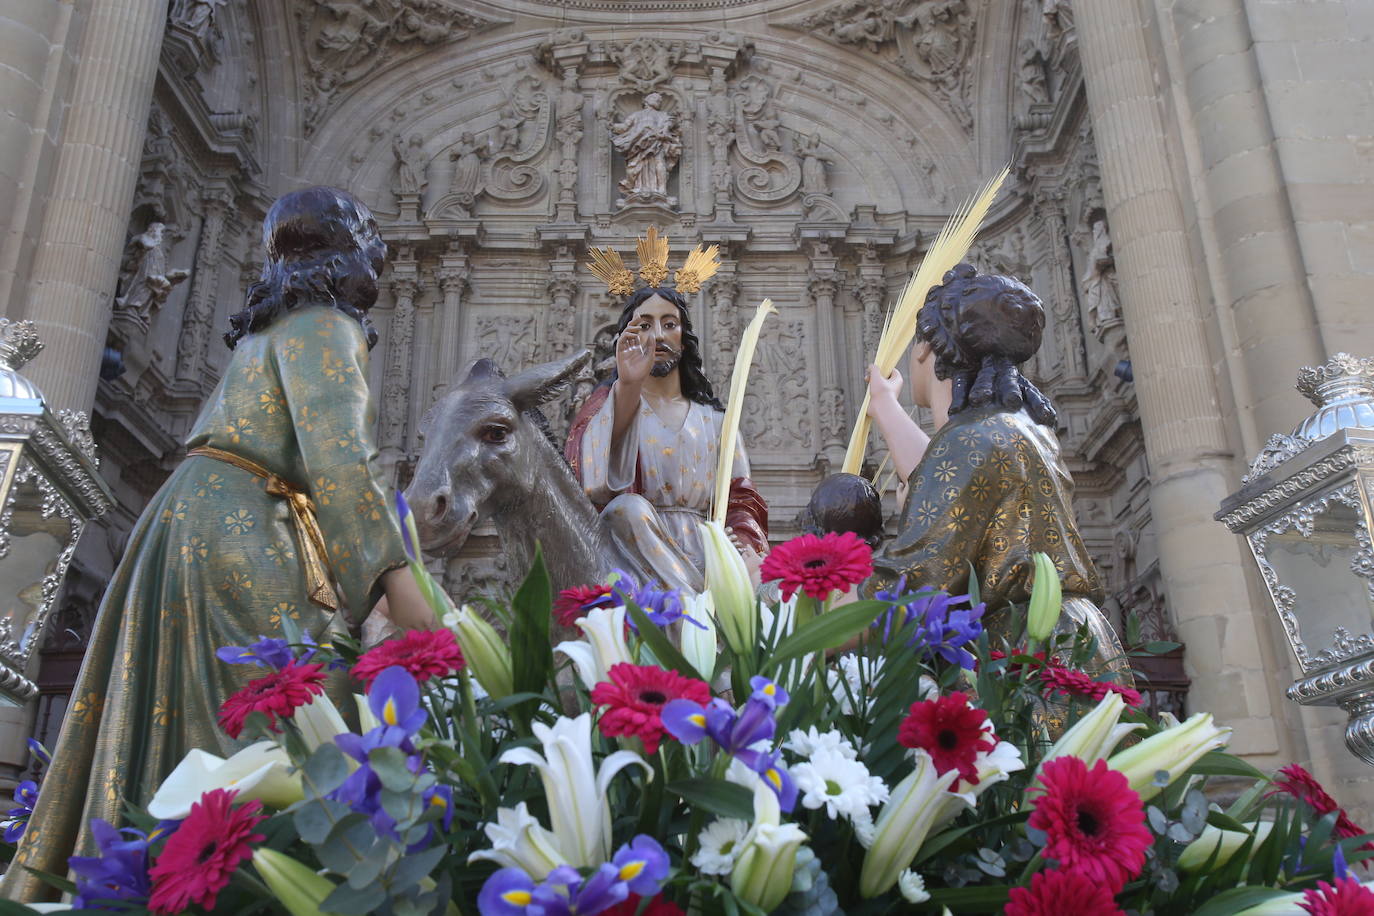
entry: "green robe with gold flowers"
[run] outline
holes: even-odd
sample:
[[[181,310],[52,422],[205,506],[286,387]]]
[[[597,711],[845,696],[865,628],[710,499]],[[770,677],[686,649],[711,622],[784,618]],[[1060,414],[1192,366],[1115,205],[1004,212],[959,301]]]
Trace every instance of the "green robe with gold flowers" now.
[[[217,724],[217,710],[228,696],[264,670],[218,661],[215,650],[281,634],[282,619],[289,618],[317,639],[364,618],[381,594],[380,576],[406,562],[402,538],[376,465],[375,408],[367,383],[368,350],[358,322],[325,305],[298,307],[238,343],[225,373],[187,440],[188,447],[211,446],[249,459],[312,496],[342,609],[336,614],[309,601],[297,537],[285,500],[267,493],[264,479],[212,457],[190,456],[176,470],[142,513],[104,598],[58,743],[28,829],[0,891],[12,899],[32,899],[45,887],[20,865],[64,875],[69,854],[94,854],[87,825],[92,817],[118,824],[125,801],[146,804],[161,781],[193,747],[227,757],[247,742],[230,740]]]

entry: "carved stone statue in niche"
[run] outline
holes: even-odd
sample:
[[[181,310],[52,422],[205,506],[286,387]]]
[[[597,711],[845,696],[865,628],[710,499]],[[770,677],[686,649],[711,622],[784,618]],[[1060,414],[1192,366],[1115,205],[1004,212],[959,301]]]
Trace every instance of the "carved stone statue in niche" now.
[[[712,187],[715,192],[728,192],[732,181],[729,152],[734,139],[735,106],[730,94],[723,68],[715,67],[712,71],[706,104],[708,141],[712,151]]]
[[[145,322],[165,302],[173,287],[188,278],[190,271],[183,269],[167,270],[164,246],[164,223],[153,221],[143,233],[131,239],[126,253],[124,280],[121,286],[124,293],[114,300],[115,310],[131,314]]]
[[[228,0],[173,0],[168,15],[169,22],[187,29],[199,37],[205,38],[214,19],[217,9],[225,4]]]
[[[1062,39],[1066,44],[1075,41],[1076,35],[1073,11],[1069,0],[1043,0],[1042,15],[1045,21],[1046,33],[1046,39],[1052,44],[1057,43]]]
[[[828,195],[830,190],[826,173],[826,165],[832,161],[821,155],[821,144],[819,135],[814,133],[801,139],[798,148],[798,155],[802,163],[802,193]]]
[[[1094,334],[1120,319],[1120,303],[1112,244],[1105,221],[1099,214],[1092,224],[1092,238],[1087,260],[1088,266],[1081,280],[1081,291]]]
[[[781,123],[771,98],[765,100],[752,120],[751,124],[756,134],[760,148],[766,152],[777,152],[782,148],[781,136],[779,130]]]
[[[1044,56],[1039,47],[1028,37],[1023,37],[1018,44],[1019,66],[1020,79],[1018,84],[1026,105],[1047,104],[1049,100]]]
[[[958,16],[965,8],[964,0],[922,0],[910,13],[895,20],[900,24],[916,31],[915,50],[932,74],[939,75],[950,71],[960,62],[963,38]]]
[[[666,201],[672,206],[677,200],[668,196],[668,179],[682,152],[681,130],[673,114],[662,110],[663,96],[653,91],[643,99],[642,108],[628,115],[624,120],[611,125],[612,144],[625,157],[626,175],[619,185],[627,201]]]
[[[502,108],[495,132],[494,143],[495,148],[498,152],[517,151],[520,146],[520,129],[527,119],[519,113],[513,105],[507,105]]]
[[[419,195],[427,185],[428,157],[423,148],[424,138],[418,134],[412,135],[406,143],[398,133],[393,139],[393,149],[397,162],[396,183],[393,188],[397,195]]]
[[[480,177],[481,163],[487,152],[487,146],[476,139],[471,132],[463,132],[458,142],[451,150],[449,154],[450,161],[454,163],[453,177],[450,187],[450,193],[472,195],[476,194]]]

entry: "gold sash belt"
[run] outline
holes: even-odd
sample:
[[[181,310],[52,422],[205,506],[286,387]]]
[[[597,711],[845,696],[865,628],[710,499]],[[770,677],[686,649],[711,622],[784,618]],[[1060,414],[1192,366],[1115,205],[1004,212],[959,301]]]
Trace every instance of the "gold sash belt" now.
[[[308,596],[311,601],[332,611],[338,610],[339,604],[326,558],[327,554],[323,534],[317,519],[314,505],[309,495],[277,475],[245,457],[210,446],[200,446],[190,450],[187,455],[199,455],[227,463],[265,480],[267,494],[283,497],[287,502],[296,531],[307,583]]]

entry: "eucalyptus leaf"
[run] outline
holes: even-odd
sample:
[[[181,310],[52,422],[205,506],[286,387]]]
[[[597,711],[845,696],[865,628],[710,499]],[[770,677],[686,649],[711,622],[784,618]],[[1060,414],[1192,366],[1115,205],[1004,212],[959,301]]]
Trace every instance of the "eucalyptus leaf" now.
[[[303,777],[307,797],[327,795],[342,785],[351,773],[348,759],[335,744],[322,744],[305,763]]]
[[[340,884],[320,903],[320,911],[340,914],[340,916],[366,916],[381,907],[386,901],[386,891],[378,885],[374,884],[362,889],[355,889],[346,884]]]
[[[348,885],[356,890],[361,890],[372,884],[377,879],[386,863],[386,859],[381,856],[368,856],[351,867],[346,874],[346,878]]]
[[[368,763],[379,778],[385,788],[398,792],[409,791],[415,784],[415,775],[409,768],[409,756],[398,747],[380,747],[368,752]]]
[[[448,848],[441,845],[425,851],[407,854],[395,865],[389,876],[393,885],[393,892],[401,891],[419,883],[421,879],[427,877],[443,858]]]
[[[303,841],[314,845],[322,842],[336,824],[350,813],[349,807],[341,802],[325,799],[313,799],[304,802],[293,811],[293,822],[297,832]]]
[[[1168,827],[1167,835],[1170,839],[1182,844],[1186,844],[1192,841],[1196,837],[1196,833],[1189,830],[1181,823],[1174,823]]]
[[[1155,805],[1150,805],[1146,811],[1149,824],[1152,830],[1158,835],[1164,835],[1168,829],[1168,819],[1164,813]]]

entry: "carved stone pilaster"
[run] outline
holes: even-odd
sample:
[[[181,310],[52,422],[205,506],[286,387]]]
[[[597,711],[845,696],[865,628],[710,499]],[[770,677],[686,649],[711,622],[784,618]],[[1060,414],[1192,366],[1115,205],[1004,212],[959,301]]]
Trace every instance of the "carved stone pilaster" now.
[[[560,262],[556,262],[547,288],[550,298],[550,308],[547,320],[547,339],[552,357],[556,358],[568,353],[574,344],[575,328],[575,298],[578,288],[572,270],[561,269]]]
[[[463,314],[463,296],[468,291],[470,271],[465,254],[458,253],[445,256],[435,274],[443,295],[443,300],[438,317],[435,339],[433,379],[431,400],[437,399],[448,386],[457,370],[461,352]]]
[[[737,261],[723,259],[719,270],[710,283],[707,294],[710,305],[710,338],[716,378],[716,387],[722,398],[727,396],[735,356],[742,331],[738,303],[742,290],[737,280]]]
[[[411,374],[411,357],[415,320],[414,299],[419,289],[417,265],[413,262],[405,263],[397,262],[391,282],[394,306],[389,332],[381,401],[380,448],[392,456],[398,456],[404,449]]]
[[[1049,305],[1053,319],[1056,348],[1065,379],[1083,380],[1087,375],[1085,341],[1066,221],[1063,210],[1062,193],[1043,192],[1035,200],[1035,219],[1044,226],[1050,242],[1052,266],[1051,277],[1052,288]]]
[[[838,467],[843,460],[847,431],[847,413],[840,367],[840,356],[845,346],[842,322],[836,318],[835,302],[839,287],[836,260],[831,254],[829,246],[823,243],[815,243],[811,262],[809,294],[813,301],[816,316],[817,358],[822,459],[832,468]]]
[[[176,379],[188,381],[205,381],[208,388],[209,380],[203,378],[214,316],[226,214],[232,201],[231,193],[225,188],[214,188],[203,196],[204,220],[195,257],[194,273],[184,315],[177,351]]]

